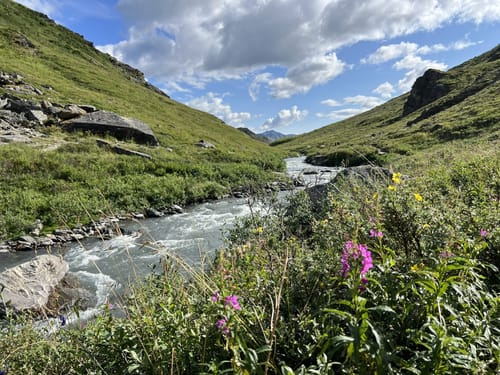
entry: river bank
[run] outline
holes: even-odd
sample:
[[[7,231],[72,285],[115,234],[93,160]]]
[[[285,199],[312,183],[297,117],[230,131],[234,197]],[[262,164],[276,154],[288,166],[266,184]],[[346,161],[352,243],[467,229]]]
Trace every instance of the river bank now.
[[[88,291],[93,296],[91,306],[80,312],[81,316],[93,316],[106,301],[118,305],[121,296],[126,290],[128,285],[152,272],[161,272],[161,260],[168,256],[178,257],[193,267],[202,264],[205,258],[213,254],[215,250],[224,246],[224,233],[228,231],[238,219],[251,213],[259,208],[249,206],[249,194],[240,192],[235,196],[182,208],[177,207],[175,213],[156,217],[147,217],[143,214],[136,214],[130,217],[121,217],[107,218],[105,229],[98,229],[99,236],[85,237],[80,230],[64,232],[70,241],[55,242],[52,246],[38,247],[33,251],[4,252],[0,257],[0,271],[10,268],[27,261],[40,254],[53,254],[61,256],[69,265],[69,273],[78,278],[80,288]],[[310,186],[326,182],[336,174],[337,168],[313,167],[305,163],[303,157],[287,159],[287,174],[292,180],[301,181],[301,185]],[[269,190],[281,191],[286,186],[276,183]]]

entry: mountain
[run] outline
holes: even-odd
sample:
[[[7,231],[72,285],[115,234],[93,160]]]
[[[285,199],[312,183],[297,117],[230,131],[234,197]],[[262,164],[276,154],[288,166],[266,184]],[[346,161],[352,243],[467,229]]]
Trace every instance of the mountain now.
[[[450,146],[471,145],[475,147],[498,149],[498,141],[500,137],[500,45],[493,49],[460,65],[445,72],[430,69],[414,83],[411,91],[361,114],[279,143],[277,147],[289,151],[308,155],[308,160],[313,163],[333,165],[356,165],[369,163],[386,164],[414,155],[423,155],[428,151]]]
[[[143,73],[98,50],[81,36],[57,24],[46,16],[9,0],[0,0],[0,140],[0,190],[2,197],[0,204],[0,238],[26,232],[35,220],[40,220],[46,228],[83,223],[94,217],[153,207],[165,207],[170,204],[186,204],[223,195],[247,185],[273,178],[271,172],[282,168],[282,153],[224,123],[216,117],[177,102],[145,80]],[[127,138],[128,130],[121,134],[87,128],[80,124],[70,127],[61,114],[68,112],[82,113],[99,111],[98,119],[106,116],[145,130],[150,140],[149,144],[135,143],[142,137]]]
[[[268,140],[272,142],[285,138],[293,137],[296,135],[290,134],[285,134],[272,130],[264,132],[258,134],[264,137],[268,139]]]
[[[241,128],[237,128],[237,129],[253,138],[262,142],[269,143],[271,143],[278,140],[291,137],[295,136],[293,135],[286,135],[276,131],[272,130],[260,133],[256,133],[249,129],[244,127],[239,127]]]

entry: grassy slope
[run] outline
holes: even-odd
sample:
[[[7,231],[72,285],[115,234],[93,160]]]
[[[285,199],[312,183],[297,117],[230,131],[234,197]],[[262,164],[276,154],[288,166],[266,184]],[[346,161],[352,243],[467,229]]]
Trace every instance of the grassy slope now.
[[[147,87],[141,73],[98,51],[80,36],[56,24],[46,17],[9,0],[0,0],[0,71],[20,73],[26,82],[42,90],[43,95],[27,99],[64,104],[71,103],[88,104],[145,122],[152,128],[162,147],[154,148],[131,144],[126,146],[153,155],[153,161],[110,153],[95,146],[95,137],[63,133],[55,127],[40,129],[49,136],[28,146],[19,144],[0,146],[0,191],[4,198],[0,204],[0,238],[19,233],[38,217],[49,227],[80,222],[97,215],[106,207],[114,211],[139,209],[148,206],[160,206],[174,202],[184,204],[218,196],[249,182],[271,178],[270,171],[280,169],[282,164],[280,152],[261,142],[255,140],[211,115],[185,106]],[[213,143],[218,149],[203,149],[193,146],[200,138]],[[15,42],[20,39],[29,40],[35,48],[26,47]],[[52,145],[63,145],[55,150],[50,150]]]
[[[447,95],[403,117],[403,108],[409,94],[405,94],[371,110],[348,119],[329,125],[286,142],[276,142],[277,146],[290,152],[298,152],[310,155],[322,155],[321,160],[333,164],[348,163],[356,164],[370,161],[383,164],[406,159],[405,156],[414,156],[422,152],[426,153],[433,149],[452,145],[462,147],[466,144],[476,144],[493,149],[497,147],[500,129],[500,46],[449,71],[442,82],[451,85],[452,89]]]

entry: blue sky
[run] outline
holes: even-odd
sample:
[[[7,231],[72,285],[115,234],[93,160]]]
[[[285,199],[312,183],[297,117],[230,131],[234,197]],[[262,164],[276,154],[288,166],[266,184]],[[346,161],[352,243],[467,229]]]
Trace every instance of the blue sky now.
[[[428,68],[449,69],[496,46],[500,41],[500,1],[486,0],[198,0],[16,0],[22,4],[46,14],[60,24],[83,35],[101,50],[143,71],[147,79],[178,101],[214,114],[235,127],[247,127],[256,132],[274,130],[287,134],[304,133],[367,110],[409,90],[415,79]]]

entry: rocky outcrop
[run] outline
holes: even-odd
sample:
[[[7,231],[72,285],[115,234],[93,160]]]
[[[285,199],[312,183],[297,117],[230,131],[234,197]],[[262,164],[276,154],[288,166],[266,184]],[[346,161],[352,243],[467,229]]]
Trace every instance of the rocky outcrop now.
[[[50,297],[56,287],[63,279],[67,273],[69,268],[68,264],[60,257],[47,254],[37,256],[32,260],[12,268],[0,273],[0,287],[2,300],[0,304],[0,313],[4,314],[7,308],[13,309],[14,312],[28,311],[43,312],[46,307]]]
[[[106,134],[125,140],[131,139],[138,143],[158,146],[158,140],[148,125],[138,120],[123,117],[112,112],[100,111],[92,105],[80,104],[73,104],[61,105],[44,100],[40,101],[22,99],[13,94],[18,93],[33,96],[44,94],[41,90],[24,82],[23,77],[15,73],[0,72],[0,88],[13,93],[5,93],[0,96],[0,142],[22,142],[29,143],[35,138],[44,136],[42,132],[44,126],[49,125],[60,126],[68,131],[81,130],[99,134]],[[125,149],[122,153],[128,154]]]
[[[363,166],[349,167],[342,170],[329,182],[325,184],[316,185],[306,190],[314,206],[323,201],[327,198],[328,193],[335,190],[337,185],[341,180],[350,179],[355,179],[366,184],[372,184],[379,181],[384,181],[389,179],[392,173],[387,169],[382,167],[367,165],[361,165]]]
[[[450,92],[450,86],[441,81],[446,75],[446,73],[433,69],[429,69],[424,74],[424,75],[418,78],[413,85],[408,98],[403,109],[403,117],[446,95]]]
[[[159,143],[149,126],[139,120],[123,117],[111,112],[101,110],[92,113],[88,113],[71,120],[64,122],[63,128],[70,131],[81,130],[99,134],[110,134],[119,139],[127,140],[132,139],[138,143],[157,146]]]

